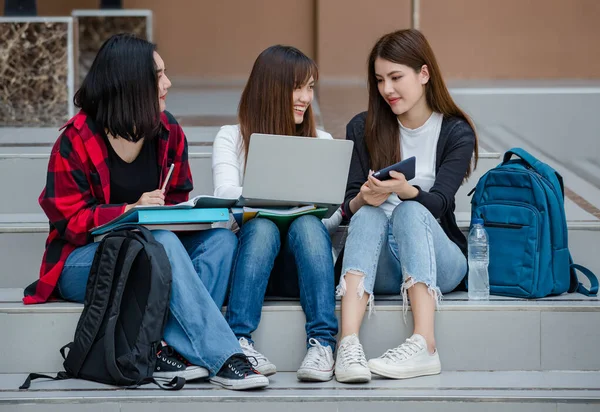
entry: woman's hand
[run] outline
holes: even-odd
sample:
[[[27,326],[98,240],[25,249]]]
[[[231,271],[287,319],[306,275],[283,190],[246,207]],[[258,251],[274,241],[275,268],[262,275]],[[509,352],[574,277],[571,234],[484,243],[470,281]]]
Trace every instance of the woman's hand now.
[[[150,192],[144,192],[136,203],[127,205],[125,209],[125,212],[136,206],[163,206],[165,203],[165,195],[163,190],[159,189]]]
[[[404,174],[395,171],[391,171],[390,174],[391,179],[381,181],[370,175],[366,184],[376,193],[386,193],[388,196],[392,193],[396,193],[401,200],[414,199],[419,193],[417,188],[408,183],[404,175]]]
[[[360,197],[362,201],[366,204],[377,207],[386,201],[389,196],[392,192],[375,191],[369,184],[369,180],[363,184],[357,197]]]

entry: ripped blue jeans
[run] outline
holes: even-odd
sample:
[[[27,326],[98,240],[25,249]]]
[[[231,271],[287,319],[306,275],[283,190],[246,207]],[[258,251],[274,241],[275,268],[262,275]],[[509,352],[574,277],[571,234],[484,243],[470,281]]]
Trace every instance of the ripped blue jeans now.
[[[407,307],[407,290],[416,283],[426,284],[438,307],[442,294],[452,291],[461,282],[467,271],[467,260],[458,246],[450,240],[432,214],[420,203],[413,201],[404,201],[397,206],[389,218],[381,208],[366,205],[360,208],[351,220],[344,254],[342,276],[337,291],[338,297],[346,294],[345,274],[349,272],[353,274],[363,276],[359,285],[358,296],[362,297],[365,290],[369,295],[369,312],[373,307],[373,294],[402,294],[405,312]]]

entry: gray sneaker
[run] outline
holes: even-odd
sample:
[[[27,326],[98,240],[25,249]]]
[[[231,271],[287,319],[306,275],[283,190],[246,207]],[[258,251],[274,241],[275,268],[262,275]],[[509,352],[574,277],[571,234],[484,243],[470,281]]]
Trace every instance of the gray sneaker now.
[[[338,348],[335,369],[336,381],[344,383],[362,383],[371,381],[371,375],[363,349],[356,334],[352,334],[343,338]]]
[[[249,358],[255,358],[250,360],[257,371],[264,376],[268,376],[272,375],[276,373],[276,366],[272,363],[262,354],[255,349],[253,344],[249,342],[246,338],[242,337],[243,338],[239,338],[239,343],[245,355]],[[252,362],[254,359],[256,362]]]
[[[300,367],[297,372],[297,378],[301,381],[316,381],[325,382],[331,380],[333,377],[334,362],[332,349],[328,346],[324,346],[314,338],[310,338],[309,341],[310,346]]]

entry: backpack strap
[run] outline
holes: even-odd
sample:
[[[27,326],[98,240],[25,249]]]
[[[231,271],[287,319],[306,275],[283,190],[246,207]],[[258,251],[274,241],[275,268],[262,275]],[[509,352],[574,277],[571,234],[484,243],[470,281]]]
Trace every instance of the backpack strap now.
[[[62,371],[57,373],[56,378],[48,375],[35,373],[30,373],[24,382],[19,388],[20,390],[29,389],[31,384],[31,381],[42,378],[45,378],[57,381],[61,380],[70,379],[73,377],[66,372]]]
[[[105,357],[107,369],[113,379],[120,384],[130,384],[135,383],[123,375],[116,364],[115,347],[115,341],[114,337],[124,291],[134,262],[136,258],[140,253],[143,248],[142,244],[138,241],[131,240],[127,248],[120,274],[117,279],[117,283],[114,290],[113,303],[109,314],[105,332]]]
[[[534,169],[538,169],[541,162],[522,148],[513,148],[504,153],[504,155],[502,164],[506,164],[511,158],[514,155],[518,157],[522,160],[529,166]]]
[[[522,148],[513,148],[505,152],[502,164],[506,164],[511,158],[514,155],[518,157],[527,165],[541,175],[545,177],[553,187],[557,195],[561,195],[564,200],[564,188],[563,179],[561,175],[553,169],[530,154]],[[555,175],[556,179],[552,179],[553,175]]]
[[[572,263],[572,259],[570,264],[571,278],[571,286],[568,292],[577,292],[582,294],[586,296],[596,297],[599,289],[599,283],[597,278],[592,271],[585,267],[581,265]],[[576,270],[578,270],[582,273],[589,279],[590,283],[590,290],[586,289],[584,285],[580,282],[577,277]]]
[[[123,388],[126,389],[136,389],[143,385],[150,383],[156,384],[158,386],[162,389],[167,390],[179,390],[183,388],[186,382],[185,378],[177,376],[170,380],[167,379],[148,377],[135,384]]]

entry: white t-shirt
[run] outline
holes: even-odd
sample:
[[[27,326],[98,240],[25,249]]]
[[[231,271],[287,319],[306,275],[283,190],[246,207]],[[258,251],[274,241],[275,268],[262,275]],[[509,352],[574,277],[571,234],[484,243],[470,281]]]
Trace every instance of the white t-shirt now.
[[[421,126],[415,129],[410,129],[404,126],[399,121],[400,129],[400,134],[401,156],[402,160],[415,156],[416,162],[415,178],[408,182],[412,185],[418,186],[424,191],[429,191],[433,185],[435,180],[436,158],[436,152],[443,119],[442,113],[433,112],[429,119]],[[401,201],[396,194],[391,194],[389,197],[380,207],[390,216],[395,208]]]
[[[214,191],[214,195],[218,197],[233,198],[237,198],[241,196],[245,167],[245,156],[243,148],[243,141],[239,125],[226,125],[221,128],[214,140],[213,147],[212,164]],[[329,133],[317,129],[317,137],[324,139],[333,139]]]

